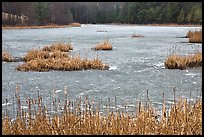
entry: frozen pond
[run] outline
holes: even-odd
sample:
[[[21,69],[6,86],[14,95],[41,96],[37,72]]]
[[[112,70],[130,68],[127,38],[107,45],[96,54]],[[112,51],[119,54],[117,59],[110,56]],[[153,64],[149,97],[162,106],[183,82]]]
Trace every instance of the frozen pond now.
[[[135,105],[135,100],[142,99],[146,99],[147,89],[149,92],[149,99],[156,105],[162,104],[163,92],[170,103],[173,99],[173,88],[176,87],[176,95],[188,98],[195,98],[198,96],[202,96],[202,67],[198,68],[183,70],[173,70],[165,69],[164,62],[173,46],[177,47],[176,51],[182,54],[192,53],[198,50],[202,51],[202,44],[189,44],[187,38],[180,38],[185,36],[189,30],[201,29],[198,27],[180,27],[136,26],[108,25],[90,25],[88,24],[81,27],[65,28],[39,29],[6,30],[2,30],[2,51],[9,51],[13,57],[22,57],[32,48],[37,49],[41,48],[45,45],[57,42],[71,42],[74,49],[71,54],[79,55],[82,57],[94,58],[98,55],[102,61],[110,66],[109,70],[68,71],[31,72],[21,72],[14,69],[23,62],[12,62],[10,63],[2,62],[2,107],[4,107],[5,99],[8,98],[11,109],[16,86],[18,84],[20,88],[21,99],[25,101],[28,97],[37,98],[38,89],[46,104],[49,104],[50,97],[53,97],[53,90],[58,90],[55,97],[58,99],[64,99],[64,87],[68,87],[68,95],[70,99],[76,99],[80,96],[83,98],[87,96],[94,99],[96,102],[110,98],[117,97],[117,103],[122,106],[126,103]],[[94,51],[90,48],[107,38],[113,44],[113,51]],[[140,38],[133,38],[130,36],[134,33],[145,36]],[[98,31],[108,31],[106,32],[96,32]]]

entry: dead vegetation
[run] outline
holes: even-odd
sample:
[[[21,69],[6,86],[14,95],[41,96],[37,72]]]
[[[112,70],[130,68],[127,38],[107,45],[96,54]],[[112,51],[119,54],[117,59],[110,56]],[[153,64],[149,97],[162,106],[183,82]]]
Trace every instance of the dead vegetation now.
[[[93,50],[112,50],[112,44],[108,42],[110,41],[107,40],[103,41],[103,42],[96,45],[97,46],[91,49]]]
[[[189,43],[202,43],[202,30],[198,31],[190,31],[188,32],[186,37],[189,38]]]
[[[107,32],[109,31],[103,30],[97,30],[97,32]]]
[[[188,68],[198,67],[202,66],[202,53],[198,52],[197,53],[185,56],[177,55],[175,54],[171,55],[166,59],[165,63],[165,67],[169,69],[180,69],[182,70]]]
[[[83,70],[94,69],[103,70],[107,70],[109,67],[107,65],[103,64],[101,60],[98,57],[92,60],[84,59],[82,59],[78,56],[75,57],[63,55],[61,54],[63,56],[59,57],[60,56],[51,57],[49,56],[48,58],[44,59],[36,58],[38,59],[33,59],[17,67],[17,70],[22,71],[44,71],[55,70],[68,71]]]
[[[132,38],[144,37],[144,36],[137,34],[134,33],[132,36]]]
[[[57,25],[53,23],[50,24],[38,26],[2,26],[2,29],[35,29],[50,28],[60,28],[75,27],[81,27],[81,24],[79,23],[71,23],[67,25]]]
[[[68,57],[68,54],[64,52],[62,52],[59,50],[55,50],[51,52],[42,50],[37,50],[33,49],[29,51],[28,52],[23,59],[24,59],[25,62],[32,60],[39,59],[43,59],[41,60],[50,58],[59,59]]]
[[[23,60],[26,62],[23,64],[18,66],[16,69],[20,71],[43,71],[56,70],[67,71],[82,70],[95,69],[102,70],[106,70],[110,67],[109,66],[102,63],[98,56],[95,58],[91,60],[87,59],[83,59],[79,56],[72,56],[67,53],[70,49],[73,49],[70,44],[66,45],[67,44],[64,45],[61,43],[57,44],[54,44],[50,46],[46,46],[41,49],[43,50],[35,50],[33,49],[28,52],[24,57]]]
[[[45,51],[49,51],[50,52],[54,51],[59,50],[63,52],[69,52],[69,50],[73,50],[73,48],[70,43],[65,44],[63,43],[54,43],[56,44],[51,44],[51,46],[44,46],[42,50]]]
[[[75,22],[68,25],[71,27],[81,27],[81,24],[77,22]]]
[[[26,102],[28,106],[28,109],[21,109],[20,102],[21,102],[19,92],[16,92],[17,108],[17,117],[12,121],[8,114],[2,117],[2,134],[5,135],[127,135],[125,134],[134,135],[202,135],[202,100],[198,99],[194,102],[188,102],[187,99],[180,98],[171,105],[170,109],[167,109],[164,98],[162,108],[160,120],[156,117],[157,112],[152,106],[150,100],[146,106],[143,105],[143,102],[139,101],[137,105],[137,109],[134,116],[133,116],[126,112],[120,111],[115,112],[111,111],[105,115],[99,114],[99,107],[96,107],[95,111],[92,110],[93,104],[87,98],[84,102],[80,99],[76,102],[71,102],[67,97],[67,90],[64,95],[66,99],[62,108],[58,108],[58,103],[56,99],[51,103],[53,108],[55,108],[54,114],[52,116],[50,110],[48,110],[49,107],[43,105],[42,97],[38,96],[37,99],[28,98]],[[38,106],[34,110],[32,106]],[[59,109],[64,110],[59,113]],[[75,104],[73,107],[73,103]]]
[[[9,52],[2,52],[2,61],[8,62],[12,62],[12,58]]]

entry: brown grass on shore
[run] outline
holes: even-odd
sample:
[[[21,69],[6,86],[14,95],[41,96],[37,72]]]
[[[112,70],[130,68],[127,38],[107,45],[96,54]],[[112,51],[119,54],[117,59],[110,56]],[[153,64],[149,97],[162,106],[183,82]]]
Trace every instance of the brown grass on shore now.
[[[193,31],[195,32],[191,31],[188,32],[186,37],[189,38],[189,43],[202,43],[202,30],[198,31]]]
[[[50,51],[48,52],[59,50],[63,52],[69,52],[69,50],[73,50],[73,48],[71,44],[70,43],[66,44],[62,43],[54,43],[56,44],[51,44],[51,46],[44,46],[42,50],[45,51]]]
[[[166,108],[164,99],[161,116],[161,118],[159,121],[155,116],[156,112],[149,102],[147,107],[142,106],[142,101],[135,105],[139,106],[136,111],[136,115],[132,116],[127,113],[123,112],[111,112],[105,115],[100,114],[97,107],[95,111],[88,109],[90,105],[90,101],[86,100],[84,103],[80,100],[74,104],[73,112],[71,108],[73,103],[67,99],[66,99],[64,107],[63,112],[57,115],[57,110],[55,110],[55,114],[53,116],[49,115],[51,110],[48,110],[48,107],[43,105],[42,101],[42,97],[38,97],[38,99],[28,99],[27,102],[28,106],[28,110],[18,110],[17,112],[18,117],[12,121],[8,115],[2,117],[2,134],[5,135],[127,135],[125,134],[134,135],[202,135],[202,100],[198,99],[193,103],[181,98],[176,102],[172,105],[169,111]],[[57,108],[57,101],[53,102],[53,108]],[[20,95],[16,95],[17,102],[20,102]],[[38,105],[37,109],[33,110],[32,108],[36,105]],[[83,110],[81,106],[82,106],[81,101],[84,105]],[[20,103],[16,104],[20,107]]]
[[[186,56],[182,56],[176,55],[175,54],[171,55],[166,59],[165,63],[165,67],[169,69],[183,69],[181,70],[188,68],[188,67],[190,68],[202,66],[202,53],[198,52],[197,53],[190,55]]]
[[[81,27],[81,24],[79,23],[71,23],[67,25],[57,25],[52,23],[52,24],[37,26],[6,26],[8,25],[2,26],[2,30],[5,29],[34,29],[49,28],[59,28],[74,27]]]
[[[76,22],[69,24],[70,27],[81,27],[81,24]]]
[[[172,27],[202,27],[202,25],[196,24],[182,24],[170,23],[156,24],[155,23],[151,24],[131,24],[117,23],[111,23],[109,24],[114,25],[129,26],[157,26]]]
[[[9,62],[13,61],[12,60],[12,58],[9,52],[2,52],[2,61]]]
[[[109,40],[105,40],[105,41],[96,45],[97,46],[91,49],[95,50],[112,50],[112,44],[107,41]]]
[[[145,24],[148,26],[166,26],[179,27],[183,27],[181,26],[186,27],[200,27],[203,25],[191,24],[183,24],[169,23],[164,24],[166,23],[162,24]]]

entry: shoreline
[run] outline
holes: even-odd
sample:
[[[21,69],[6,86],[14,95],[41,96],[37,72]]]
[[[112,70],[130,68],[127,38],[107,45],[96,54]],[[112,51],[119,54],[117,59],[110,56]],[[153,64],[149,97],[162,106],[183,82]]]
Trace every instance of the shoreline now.
[[[202,25],[194,24],[176,24],[172,23],[168,24],[164,23],[165,24],[126,24],[114,23],[110,23],[110,25],[116,25],[131,26],[160,26],[175,27],[202,27]]]
[[[15,29],[35,29],[50,28],[61,28],[76,27],[81,27],[81,24],[79,23],[70,23],[72,24],[64,25],[58,25],[54,24],[42,25],[38,25],[34,26],[36,25],[30,26],[16,26],[2,25],[2,30]]]
[[[48,25],[40,26],[42,25],[36,26],[11,26],[7,25],[9,26],[5,25],[4,27],[2,24],[2,30],[15,29],[34,29],[49,28],[61,28],[76,27],[81,27],[81,24],[77,23],[78,24],[72,23],[74,24],[62,25]],[[93,25],[113,25],[128,26],[154,26],[169,27],[201,27],[202,29],[202,25],[194,24],[130,24],[114,23],[108,23],[106,24],[90,24]]]

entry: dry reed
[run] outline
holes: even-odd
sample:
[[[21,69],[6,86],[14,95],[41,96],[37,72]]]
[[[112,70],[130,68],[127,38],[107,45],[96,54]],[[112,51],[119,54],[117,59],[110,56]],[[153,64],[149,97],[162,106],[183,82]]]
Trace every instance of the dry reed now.
[[[73,50],[73,48],[71,44],[70,43],[66,44],[62,43],[54,43],[56,44],[51,44],[51,46],[44,46],[42,50],[45,51],[50,51],[48,52],[52,51],[59,50],[63,52],[69,52],[69,50]]]
[[[190,31],[188,32],[186,37],[189,38],[189,43],[202,43],[202,30],[198,31]]]
[[[65,53],[57,50],[55,50],[52,52],[45,51],[41,50],[37,50],[33,49],[31,50],[27,53],[23,59],[23,60],[27,62],[28,61],[38,59],[43,59],[54,58],[58,58],[56,59],[60,58],[64,58],[69,56]]]
[[[30,60],[23,64],[17,67],[17,70],[22,71],[41,71],[58,70],[66,71],[83,70],[94,69],[103,70],[107,70],[109,67],[107,65],[103,64],[101,60],[98,58],[92,59],[94,60],[82,59],[78,56],[74,57],[68,56],[69,57],[65,57],[59,58],[61,57],[53,58],[41,59],[39,58]]]
[[[169,56],[166,60],[165,63],[166,68],[171,69],[183,69],[181,70],[188,68],[188,67],[190,68],[202,66],[202,53],[198,52],[197,53],[186,56],[182,56],[174,54]]]
[[[58,70],[67,71],[82,70],[95,69],[102,70],[106,70],[110,67],[107,65],[102,63],[98,56],[95,58],[91,60],[86,59],[82,59],[80,56],[76,56],[74,57],[66,53],[61,51],[68,51],[72,48],[71,45],[64,45],[60,43],[58,44],[54,44],[51,46],[50,47],[46,46],[41,50],[35,50],[33,49],[28,52],[23,59],[25,62],[24,64],[17,66],[17,68],[16,69],[20,71],[41,71]]]
[[[81,24],[77,22],[75,22],[68,25],[71,27],[81,27]]]
[[[109,31],[103,30],[97,30],[97,32],[107,32]]]
[[[9,52],[2,52],[2,61],[9,62],[13,61],[12,60],[12,58]]]
[[[172,104],[171,108],[168,112],[165,105],[165,99],[163,103],[161,119],[159,120],[155,117],[156,111],[151,105],[151,103],[148,103],[148,107],[144,107],[140,101],[138,104],[139,106],[135,116],[130,116],[129,113],[121,112],[110,112],[105,115],[101,115],[99,112],[98,106],[95,111],[89,110],[90,101],[86,99],[86,101],[79,100],[78,102],[74,102],[75,105],[67,99],[65,102],[63,111],[61,114],[57,114],[55,109],[55,114],[52,116],[48,114],[49,112],[46,106],[43,106],[42,101],[42,97],[38,97],[36,101],[38,106],[39,106],[35,112],[30,108],[35,104],[33,100],[29,98],[27,102],[28,106],[28,110],[24,110],[18,111],[18,115],[16,119],[12,121],[10,117],[6,116],[2,117],[2,134],[5,135],[88,135],[124,135],[128,134],[133,135],[202,135],[202,100],[197,99],[195,103],[187,102],[187,99],[180,98],[179,101]],[[53,100],[53,107],[57,108],[57,102]],[[72,112],[71,107],[75,107]],[[83,103],[84,108],[80,107]],[[18,99],[18,95],[16,98]],[[33,114],[34,116],[30,115]]]
[[[144,37],[144,36],[137,34],[134,33],[132,36],[134,38],[140,37]]]
[[[107,41],[109,40],[105,40],[105,41],[96,45],[97,46],[91,49],[95,50],[112,50],[112,44]]]

